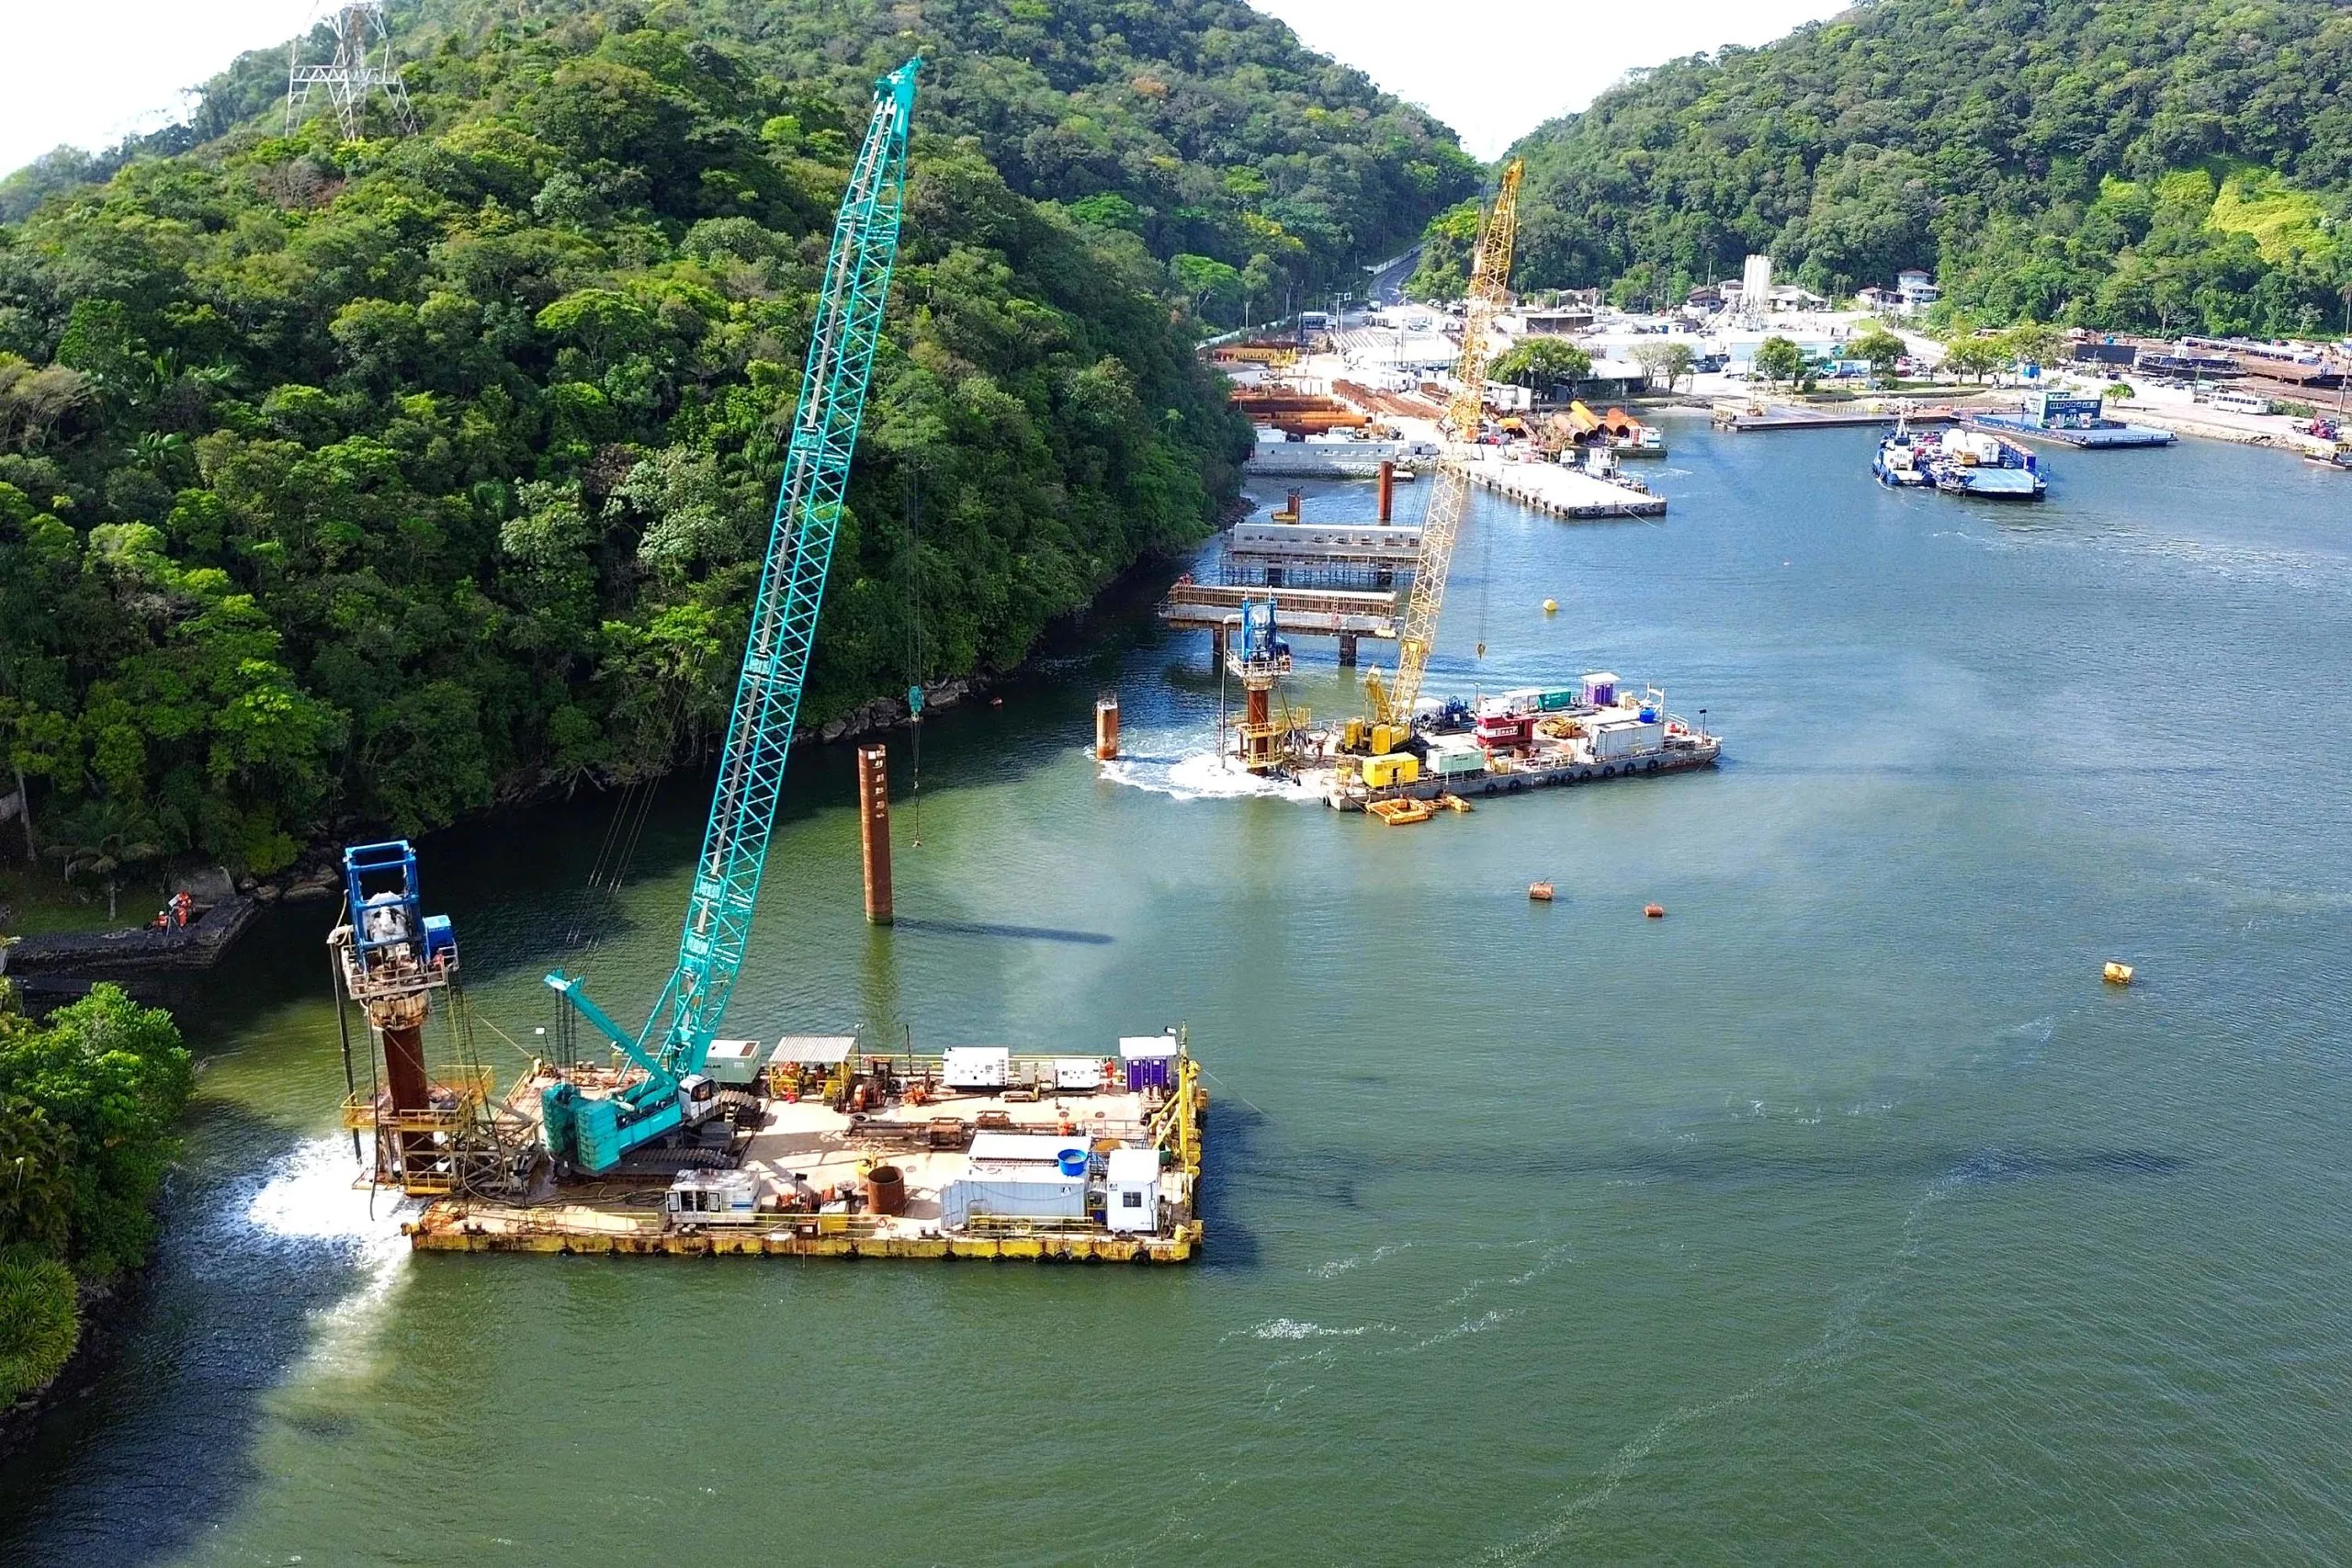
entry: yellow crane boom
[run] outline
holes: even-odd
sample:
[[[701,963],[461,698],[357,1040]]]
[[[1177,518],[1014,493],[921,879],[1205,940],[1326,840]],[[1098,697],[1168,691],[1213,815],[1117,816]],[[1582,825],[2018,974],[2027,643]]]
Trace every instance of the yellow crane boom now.
[[[1376,670],[1366,676],[1365,684],[1374,722],[1408,725],[1436,635],[1453,548],[1467,507],[1470,479],[1465,459],[1457,444],[1475,444],[1482,423],[1485,388],[1492,356],[1492,322],[1505,306],[1515,241],[1517,199],[1523,166],[1516,159],[1503,171],[1496,201],[1481,228],[1455,372],[1456,385],[1440,434],[1449,445],[1439,464],[1424,519],[1394,679],[1385,684]]]

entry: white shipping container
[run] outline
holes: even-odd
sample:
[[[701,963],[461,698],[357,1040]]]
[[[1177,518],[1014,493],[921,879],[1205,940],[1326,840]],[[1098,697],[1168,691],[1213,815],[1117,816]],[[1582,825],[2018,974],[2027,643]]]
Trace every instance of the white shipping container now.
[[[999,1174],[966,1176],[947,1184],[942,1194],[941,1222],[944,1229],[963,1229],[975,1215],[1028,1218],[1084,1219],[1086,1213],[1086,1179],[1040,1172],[1006,1172]]]
[[[1638,721],[1603,722],[1593,728],[1592,747],[1596,758],[1603,761],[1619,761],[1659,749],[1664,743],[1664,728],[1662,723],[1645,724]]]

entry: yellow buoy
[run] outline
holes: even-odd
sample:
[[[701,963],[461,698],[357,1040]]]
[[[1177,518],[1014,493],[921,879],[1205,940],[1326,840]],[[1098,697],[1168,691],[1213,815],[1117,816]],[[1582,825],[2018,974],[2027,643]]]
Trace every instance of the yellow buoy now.
[[[1543,604],[1543,608],[1545,614],[1553,614],[1557,612],[1558,606],[1556,600],[1548,597]]]
[[[2109,961],[2104,966],[2102,978],[2106,983],[2118,986],[2127,986],[2132,983],[2135,973],[2133,966],[2115,961]]]

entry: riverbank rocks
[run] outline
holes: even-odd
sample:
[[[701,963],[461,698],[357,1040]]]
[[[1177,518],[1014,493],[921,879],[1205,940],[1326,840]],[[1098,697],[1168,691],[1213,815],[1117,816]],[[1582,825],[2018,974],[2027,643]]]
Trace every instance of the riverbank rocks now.
[[[173,893],[187,892],[197,904],[209,906],[221,903],[232,897],[240,890],[225,868],[210,867],[186,872],[173,876],[171,886]]]
[[[864,737],[884,731],[906,720],[907,705],[899,698],[882,697],[869,701],[841,718],[819,728],[813,738],[824,743]],[[978,679],[956,679],[924,688],[924,711],[929,713],[953,706],[983,687]]]

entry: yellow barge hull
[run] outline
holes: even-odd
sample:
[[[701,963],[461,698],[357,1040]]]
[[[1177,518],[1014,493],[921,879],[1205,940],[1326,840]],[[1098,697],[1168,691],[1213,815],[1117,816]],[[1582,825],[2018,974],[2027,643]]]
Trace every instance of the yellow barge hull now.
[[[747,1234],[709,1231],[698,1234],[668,1231],[631,1234],[536,1224],[521,1228],[489,1228],[468,1212],[480,1206],[438,1203],[406,1228],[413,1249],[426,1251],[645,1257],[766,1256],[797,1258],[959,1259],[1108,1263],[1182,1263],[1194,1258],[1204,1242],[1204,1226],[1193,1220],[1170,1236],[1128,1236],[1109,1235],[956,1235],[917,1236],[834,1235],[799,1230]]]

